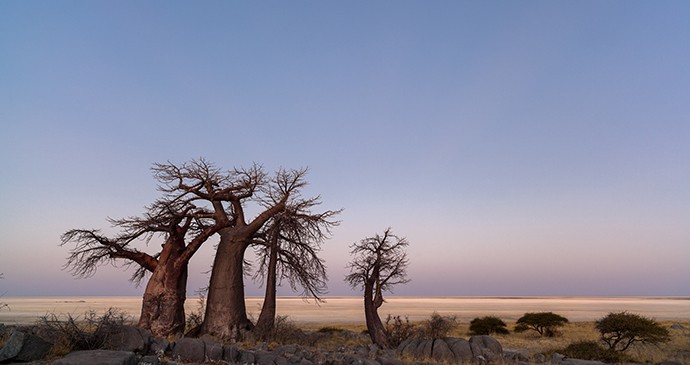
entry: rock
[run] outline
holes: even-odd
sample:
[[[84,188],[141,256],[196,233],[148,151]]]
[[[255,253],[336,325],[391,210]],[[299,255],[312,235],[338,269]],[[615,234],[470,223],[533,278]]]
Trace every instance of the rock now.
[[[224,346],[218,342],[205,339],[203,339],[205,346],[205,361],[218,361],[223,359],[224,351]]]
[[[177,341],[176,341],[172,350],[172,354],[173,358],[177,359],[193,361],[205,361],[205,357],[206,353],[205,348],[205,343],[202,339],[194,338],[183,338]]]
[[[403,365],[403,361],[399,359],[392,357],[384,357],[380,356],[376,358],[376,361],[382,365]]]
[[[447,363],[453,362],[455,358],[454,354],[451,350],[446,341],[442,339],[437,340],[433,341],[431,356],[434,360],[441,362],[449,362]]]
[[[501,345],[497,340],[490,336],[484,335],[479,336],[472,336],[469,340],[469,342],[472,352],[474,358],[478,358],[481,357],[488,362],[494,362],[501,361],[503,357],[503,350]]]
[[[0,363],[9,360],[16,362],[25,362],[41,360],[46,356],[53,345],[34,335],[15,330],[6,342],[4,346],[0,351]]]
[[[281,356],[279,356],[271,352],[263,351],[259,351],[255,353],[255,365],[288,365],[288,360]]]
[[[504,360],[509,360],[515,362],[520,361],[525,362],[529,361],[528,354],[526,350],[522,350],[504,349],[503,352]]]
[[[294,364],[298,365],[314,365],[312,361],[303,358],[297,363]]]
[[[670,328],[674,330],[687,330],[688,328],[680,324],[676,323],[670,326]]]
[[[599,361],[587,360],[574,359],[568,358],[563,355],[558,353],[554,353],[551,360],[551,364],[556,365],[604,365],[605,363]]]
[[[152,339],[151,333],[147,330],[132,326],[121,326],[109,334],[105,344],[106,349],[118,351],[129,351],[141,354],[147,353],[149,349]]]
[[[239,361],[240,357],[240,353],[238,347],[235,345],[224,345],[223,348],[223,361],[225,361],[231,363],[235,363]]]
[[[90,350],[86,351],[79,351],[73,352],[60,359],[53,362],[52,365],[132,365],[137,365],[137,360],[136,356],[133,352],[105,350]]]
[[[168,353],[171,349],[171,343],[165,338],[152,338],[149,351],[157,355],[161,356]]]
[[[472,361],[473,357],[471,347],[468,341],[464,339],[458,338],[447,338],[446,341],[450,349],[453,353],[456,361],[460,363],[468,363]]]
[[[159,365],[161,364],[160,359],[156,356],[145,356],[138,360],[137,365]]]
[[[244,350],[239,350],[239,360],[238,362],[242,364],[254,364],[256,359],[254,353],[250,351]]]

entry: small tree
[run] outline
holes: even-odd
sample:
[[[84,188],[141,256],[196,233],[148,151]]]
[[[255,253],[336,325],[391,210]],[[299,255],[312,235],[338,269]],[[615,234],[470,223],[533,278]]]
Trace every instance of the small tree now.
[[[412,337],[416,332],[414,324],[410,323],[409,318],[405,316],[404,320],[399,316],[393,316],[389,313],[385,321],[385,329],[388,335],[389,339],[389,343],[392,347],[396,348],[404,341]]]
[[[486,317],[477,318],[473,319],[470,323],[470,334],[475,335],[489,335],[493,333],[498,334],[510,334],[506,327],[506,323],[499,318],[495,316],[484,316]]]
[[[447,337],[452,330],[457,327],[457,316],[443,316],[434,311],[428,320],[423,321],[420,331],[421,337],[432,339],[439,339]]]
[[[0,301],[0,309],[7,308],[9,308],[9,305],[5,303],[1,303]],[[0,279],[4,279],[3,273],[0,273]],[[2,296],[1,294],[0,296]],[[3,294],[4,296],[4,293]]]
[[[621,351],[621,352],[626,350],[635,343],[659,344],[670,340],[669,331],[665,328],[658,324],[655,320],[636,314],[623,312],[611,313],[596,322],[595,328],[600,332],[602,341],[608,345],[610,349]]]
[[[378,314],[378,308],[384,303],[383,292],[391,290],[392,286],[409,282],[406,276],[406,270],[408,263],[407,255],[405,249],[409,244],[405,238],[401,238],[393,234],[391,228],[387,228],[382,235],[366,238],[352,245],[351,254],[355,257],[349,265],[350,273],[345,279],[355,289],[360,288],[364,289],[364,296],[365,318],[369,334],[373,343],[383,348],[390,348],[390,343],[389,337]]]
[[[543,336],[552,337],[557,333],[556,328],[564,325],[569,322],[567,318],[551,312],[539,312],[537,313],[527,313],[517,320],[517,324],[515,328],[515,332],[523,332],[527,330],[534,330]]]

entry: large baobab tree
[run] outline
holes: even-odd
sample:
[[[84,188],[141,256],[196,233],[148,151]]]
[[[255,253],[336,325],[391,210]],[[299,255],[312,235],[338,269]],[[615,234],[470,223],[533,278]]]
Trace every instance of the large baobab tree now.
[[[320,204],[319,197],[307,199],[293,199],[286,207],[284,211],[272,217],[255,239],[254,242],[259,260],[259,266],[254,279],[265,280],[265,295],[263,305],[254,330],[257,335],[265,338],[272,332],[275,325],[276,307],[276,292],[278,283],[283,280],[287,280],[293,291],[302,289],[301,295],[305,297],[311,297],[318,301],[322,301],[321,297],[326,291],[327,272],[323,261],[318,255],[322,243],[330,236],[331,228],[340,223],[331,219],[342,211],[328,211],[317,213],[312,212],[313,208]]]
[[[62,245],[74,243],[65,267],[78,277],[92,276],[100,265],[122,261],[125,266],[135,264],[136,268],[131,280],[138,284],[150,273],[144,292],[141,313],[138,325],[158,336],[176,335],[184,331],[185,321],[184,305],[186,298],[186,290],[189,261],[205,241],[224,226],[207,218],[211,212],[193,205],[189,200],[163,197],[150,206],[142,217],[133,217],[109,221],[122,231],[115,237],[106,237],[96,230],[72,229],[62,235]],[[133,243],[147,243],[160,236],[163,240],[160,251],[155,254],[150,254],[133,247]]]
[[[389,337],[378,314],[378,309],[384,302],[383,291],[391,291],[392,286],[408,282],[406,271],[408,260],[405,248],[409,245],[408,241],[393,234],[391,228],[387,228],[382,235],[377,234],[373,237],[368,237],[351,246],[351,253],[354,257],[348,266],[350,271],[345,280],[355,289],[364,289],[364,304],[366,325],[372,342],[383,348],[388,348],[390,344]]]
[[[269,177],[259,165],[244,169],[238,168],[225,172],[214,170],[212,174],[206,174],[208,164],[205,160],[196,160],[178,167],[172,164],[159,164],[154,167],[157,177],[169,187],[165,193],[182,198],[207,201],[212,207],[212,219],[224,227],[218,231],[220,238],[214,260],[209,286],[204,319],[201,329],[201,333],[232,340],[240,340],[243,331],[253,328],[247,317],[244,290],[244,258],[246,250],[267,221],[284,210],[290,197],[298,194],[300,189],[306,185],[305,177],[306,169],[294,170],[279,169],[273,177]],[[257,215],[252,218],[247,217],[246,211],[258,210]]]

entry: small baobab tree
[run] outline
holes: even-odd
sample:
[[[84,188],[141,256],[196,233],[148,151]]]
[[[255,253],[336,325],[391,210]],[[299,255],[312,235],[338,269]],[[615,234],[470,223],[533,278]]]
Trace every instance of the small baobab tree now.
[[[292,199],[284,211],[272,217],[255,239],[254,243],[259,261],[259,266],[255,276],[255,280],[265,280],[265,295],[262,307],[254,332],[260,337],[266,338],[274,330],[276,311],[276,292],[279,282],[286,280],[294,292],[302,288],[301,295],[321,301],[322,295],[326,293],[327,272],[323,261],[318,255],[322,243],[330,236],[331,228],[340,223],[331,219],[341,211],[328,211],[316,213],[311,210],[320,204],[320,197],[307,199]]]
[[[387,228],[382,235],[377,234],[373,237],[369,237],[351,245],[351,253],[354,257],[348,266],[350,273],[345,279],[353,289],[364,289],[364,305],[366,325],[372,342],[383,348],[390,347],[389,336],[378,314],[378,310],[384,302],[383,291],[390,291],[394,285],[410,282],[407,278],[406,270],[409,262],[407,257],[406,248],[409,244],[405,238],[401,238],[393,234],[391,228]]]

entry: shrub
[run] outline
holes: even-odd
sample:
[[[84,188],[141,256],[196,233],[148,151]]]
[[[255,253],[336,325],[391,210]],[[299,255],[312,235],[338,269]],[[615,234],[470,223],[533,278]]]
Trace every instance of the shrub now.
[[[559,351],[563,356],[584,360],[594,360],[609,363],[623,363],[632,361],[629,357],[622,353],[609,349],[603,348],[598,342],[592,341],[581,341],[569,345],[565,348]]]
[[[623,312],[611,313],[596,322],[595,328],[599,331],[602,341],[606,343],[610,349],[621,351],[625,351],[632,345],[637,342],[641,343],[656,344],[666,342],[670,340],[670,335],[668,330],[660,325],[652,319],[636,314]]]
[[[396,348],[404,341],[410,338],[414,335],[415,331],[415,326],[409,322],[407,315],[403,321],[400,316],[393,316],[389,314],[386,319],[385,324],[385,329],[389,337],[389,342],[392,347]]]
[[[517,320],[517,324],[515,328],[515,332],[523,332],[527,330],[534,330],[543,336],[552,337],[557,334],[556,328],[564,325],[569,322],[567,318],[551,312],[539,312],[537,313],[527,313]]]
[[[343,332],[344,330],[339,328],[331,327],[322,327],[316,332],[322,333],[326,333],[330,334]]]
[[[420,334],[422,338],[435,339],[445,338],[457,325],[457,320],[456,316],[442,316],[435,312],[434,312],[429,319],[423,322],[420,329]]]
[[[510,334],[506,327],[506,323],[499,318],[495,316],[484,316],[486,317],[476,318],[471,321],[469,329],[471,335],[489,335],[493,333],[498,334]]]
[[[61,318],[55,314],[51,313],[39,318],[37,325],[39,329],[45,333],[51,333],[56,345],[54,348],[58,351],[66,353],[78,350],[91,350],[103,348],[106,344],[111,333],[125,325],[130,321],[129,317],[119,309],[113,308],[109,308],[104,314],[99,315],[94,311],[89,311],[84,314],[82,319],[78,316],[74,317],[69,313],[65,319]]]

